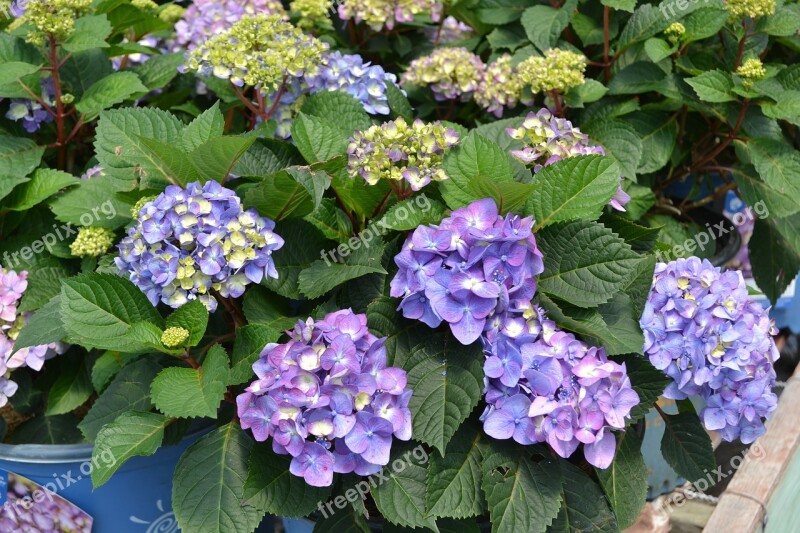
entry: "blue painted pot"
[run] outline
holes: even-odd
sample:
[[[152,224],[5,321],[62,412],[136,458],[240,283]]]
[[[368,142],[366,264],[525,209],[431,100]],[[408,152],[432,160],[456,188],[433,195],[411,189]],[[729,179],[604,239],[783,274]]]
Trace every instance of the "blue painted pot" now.
[[[27,478],[55,492],[60,496],[84,510],[94,518],[93,528],[94,532],[135,533],[171,533],[179,530],[171,505],[172,477],[179,458],[189,446],[207,432],[207,427],[188,434],[178,445],[161,447],[154,455],[147,457],[134,457],[123,464],[106,484],[93,491],[90,476],[92,467],[92,444],[56,445],[14,445],[0,444],[0,468]],[[103,459],[101,454],[97,461],[101,464]]]

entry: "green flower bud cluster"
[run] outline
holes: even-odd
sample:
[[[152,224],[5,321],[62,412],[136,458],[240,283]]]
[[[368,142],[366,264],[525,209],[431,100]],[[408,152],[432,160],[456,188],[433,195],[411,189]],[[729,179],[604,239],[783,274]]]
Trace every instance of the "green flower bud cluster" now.
[[[309,29],[324,25],[329,22],[329,13],[333,5],[333,0],[292,0],[289,6],[291,12],[299,17],[297,24],[300,28]]]
[[[186,10],[182,7],[176,4],[169,4],[161,9],[158,14],[159,19],[168,24],[173,25],[180,20],[183,16]]]
[[[26,9],[23,15],[17,19],[8,29],[12,29],[26,23],[30,24],[31,28],[25,39],[32,44],[41,45],[47,41],[49,35],[53,35],[56,41],[62,41],[73,33],[76,19],[89,12],[93,0],[29,0],[26,5]]]
[[[743,64],[738,67],[735,73],[742,79],[742,85],[747,89],[751,88],[756,81],[763,79],[766,75],[766,70],[759,58],[752,58],[746,60]]]
[[[131,214],[133,219],[138,219],[141,209],[147,204],[156,199],[156,196],[152,195],[153,196],[146,196],[141,198],[135,203],[131,209]]]
[[[204,76],[213,75],[222,79],[227,79],[236,86],[251,86],[259,88],[266,95],[278,89],[286,76],[298,77],[316,74],[324,52],[328,49],[326,44],[311,36],[307,35],[278,15],[259,14],[242,18],[229,29],[210,38],[206,43],[191,51],[187,56],[183,71],[195,71]]]
[[[184,344],[189,337],[190,332],[184,328],[180,327],[170,327],[164,331],[161,337],[161,343],[168,348],[175,348]]]
[[[678,22],[674,22],[668,26],[664,32],[670,42],[674,44],[680,41],[686,31],[685,27],[682,23]]]
[[[526,85],[517,74],[511,64],[511,55],[505,54],[487,66],[478,88],[475,92],[473,98],[477,104],[498,117],[502,116],[503,108],[514,108],[519,101],[530,104],[530,98],[526,98],[524,89]]]
[[[460,98],[464,101],[469,100],[481,81],[486,67],[480,58],[465,48],[459,47],[446,47],[436,49],[429,55],[418,58],[411,62],[408,69],[403,75],[402,82],[422,86],[430,86],[436,100],[440,101]]]
[[[523,82],[530,85],[534,93],[553,91],[554,90],[563,93],[572,88],[582,85],[585,81],[584,74],[587,64],[587,58],[581,54],[567,50],[557,49],[551,49],[546,51],[544,56],[532,56],[518,65],[517,70]]]
[[[97,257],[103,254],[113,245],[115,238],[113,231],[105,228],[95,227],[82,227],[79,231],[75,240],[70,246],[70,250],[73,255],[79,257]]]
[[[351,139],[348,149],[349,158],[347,170],[351,178],[361,177],[370,185],[376,184],[382,179],[397,181],[406,180],[413,190],[417,191],[432,181],[441,181],[449,179],[442,167],[444,151],[458,142],[458,133],[438,123],[427,124],[418,119],[409,125],[403,118],[399,117],[394,121],[372,126],[367,130],[355,133]]]
[[[157,3],[152,0],[131,0],[131,5],[143,11],[151,12],[155,12],[160,7]]]
[[[727,0],[725,4],[728,11],[730,20],[737,20],[744,17],[755,18],[774,14],[776,9],[776,4],[775,0]]]

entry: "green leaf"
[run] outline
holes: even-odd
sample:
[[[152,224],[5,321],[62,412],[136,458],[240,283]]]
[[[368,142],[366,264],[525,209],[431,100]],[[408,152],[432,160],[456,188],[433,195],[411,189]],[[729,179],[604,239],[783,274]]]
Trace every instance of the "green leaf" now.
[[[708,38],[714,35],[723,28],[728,18],[728,10],[718,7],[702,7],[687,15],[682,22],[686,30],[682,38],[683,42],[692,42]]]
[[[86,220],[91,220],[90,225],[112,229],[119,228],[131,220],[130,212],[132,205],[120,199],[116,196],[124,187],[109,176],[100,176],[89,180],[80,180],[77,185],[70,188],[50,202],[50,207],[58,220],[77,226],[82,226]]]
[[[409,388],[415,391],[410,401],[409,407],[412,413],[413,432],[415,438],[438,449],[443,456],[445,448],[461,424],[479,403],[483,386],[482,351],[478,342],[464,347],[450,335],[431,333],[426,340],[412,349],[409,360],[402,365],[407,370]]]
[[[481,450],[483,434],[481,427],[475,423],[464,423],[449,443],[443,457],[431,456],[427,477],[426,506],[428,516],[462,518],[483,515],[486,511],[486,506],[481,488],[482,474],[481,466],[483,456]]]
[[[2,200],[8,196],[18,185],[28,182],[29,178],[19,176],[15,177],[7,176],[3,176],[0,180],[0,200]]]
[[[633,12],[637,2],[637,0],[601,0],[601,4],[609,7],[613,9],[622,11]]]
[[[244,199],[246,207],[253,207],[262,215],[277,221],[292,217],[302,217],[311,213],[320,205],[324,192],[330,184],[330,178],[325,172],[312,170],[308,167],[290,167],[265,177],[254,187],[248,189]]]
[[[389,106],[392,113],[395,117],[401,116],[408,122],[413,121],[413,109],[406,95],[398,88],[396,84],[387,81],[386,86],[386,94]]]
[[[418,527],[427,528],[438,533],[438,528],[433,517],[426,517],[426,509],[425,505],[426,491],[427,469],[424,460],[417,459],[415,454],[411,453],[409,444],[399,445],[395,443],[392,455],[392,461],[400,460],[406,465],[403,469],[388,467],[384,468],[381,473],[375,475],[383,482],[378,484],[371,491],[375,503],[382,516],[391,523],[400,526],[414,528]]]
[[[444,218],[446,211],[446,207],[438,201],[431,199],[424,195],[421,195],[401,201],[393,205],[376,224],[380,227],[398,231],[405,231],[412,230],[421,225],[436,224],[440,222]]]
[[[611,465],[606,470],[594,468],[600,483],[610,503],[620,529],[624,529],[634,524],[638,518],[647,500],[648,485],[647,478],[647,470],[641,450],[641,441],[632,430],[616,434],[617,442],[616,454]]]
[[[139,77],[142,84],[146,86],[149,91],[153,91],[164,88],[168,84],[178,75],[178,68],[184,61],[184,57],[183,53],[177,52],[171,54],[153,55],[145,62],[135,67],[133,71]]]
[[[696,413],[680,413],[675,415],[663,414],[664,424],[664,433],[661,443],[661,451],[665,460],[680,476],[690,480],[696,480],[705,477],[707,473],[713,471],[716,465],[710,438],[703,428]]]
[[[102,393],[110,382],[118,372],[128,364],[142,357],[148,356],[150,354],[128,354],[115,351],[106,351],[95,361],[92,367],[91,376],[92,384],[96,392]]]
[[[640,256],[631,250],[630,246],[608,229],[600,224],[589,222],[557,223],[541,230],[537,236],[538,245],[544,256],[544,272],[539,278],[539,290],[580,307],[591,307],[607,302],[617,292],[621,290],[641,260]]]
[[[342,133],[348,136],[352,135],[354,131],[360,131],[368,129],[372,124],[369,116],[358,99],[348,93],[339,91],[322,91],[314,94],[304,101],[300,111],[304,114],[317,117],[340,129]]]
[[[563,459],[558,461],[563,482],[561,493],[561,507],[548,532],[571,533],[578,531],[590,531],[600,533],[617,533],[619,529],[609,507],[605,496],[595,482],[590,478],[578,467]]]
[[[766,220],[756,220],[754,230],[749,243],[750,259],[754,278],[758,287],[774,305],[786,290],[800,269],[800,255],[797,250],[793,250],[791,246],[770,221]]]
[[[101,429],[97,436],[93,450],[93,468],[91,474],[93,487],[96,488],[106,483],[119,468],[129,459],[135,456],[149,456],[155,453],[162,444],[165,428],[172,420],[159,414],[146,412],[132,411],[121,414],[116,420]],[[102,459],[109,452],[114,459],[110,464]]]
[[[702,74],[685,80],[688,84],[692,86],[699,99],[706,102],[719,103],[737,100],[731,92],[733,88],[733,81],[730,74],[719,70],[710,70]]]
[[[533,189],[525,207],[525,213],[533,215],[536,222],[536,230],[555,222],[579,219],[588,220],[596,219],[615,193],[619,185],[619,167],[612,158],[594,155],[568,158],[545,167],[537,173]]]
[[[560,9],[539,5],[530,7],[523,12],[520,21],[530,41],[542,52],[555,46],[563,30],[568,26],[572,13],[577,5],[577,0],[569,0]]]
[[[90,87],[84,94],[80,101],[74,105],[78,111],[90,117],[98,114],[102,111],[126,100],[134,94],[148,91],[147,87],[142,84],[137,75],[132,72],[116,72],[102,79]]]
[[[221,137],[224,133],[225,122],[217,100],[212,107],[205,111],[188,125],[182,133],[180,141],[180,147],[186,152],[190,152],[214,138]]]
[[[106,15],[89,15],[77,19],[75,22],[74,31],[62,44],[64,50],[73,54],[96,48],[106,48],[109,46],[105,41],[112,32],[112,27]]]
[[[367,310],[368,324],[370,329],[377,337],[386,337],[385,345],[387,349],[388,358],[387,363],[393,366],[405,367],[414,349],[427,338],[430,332],[426,331],[415,321],[405,319],[397,309],[399,300],[385,296],[380,296],[368,305]]]
[[[292,138],[300,152],[309,164],[327,161],[334,157],[345,153],[348,143],[348,136],[338,127],[329,121],[322,118],[301,112],[293,122],[291,128]]]
[[[777,7],[774,14],[761,18],[758,23],[756,29],[757,32],[775,36],[789,36],[796,35],[799,27],[800,29],[800,6],[793,4],[788,4]]]
[[[321,519],[315,521],[314,526],[313,533],[372,533],[364,517],[352,505],[348,504],[343,509],[337,508],[333,514],[329,514]]]
[[[569,90],[565,96],[566,101],[568,106],[579,108],[584,107],[584,104],[594,102],[602,98],[608,92],[608,88],[598,81],[590,79],[587,79],[584,83]]]
[[[243,304],[243,310],[249,324],[262,324],[279,331],[291,329],[298,320],[292,317],[292,313],[289,307],[283,299],[275,297],[273,293],[260,286],[251,286],[245,293]]]
[[[342,209],[338,207],[336,201],[330,198],[323,198],[319,205],[315,210],[304,217],[304,220],[315,226],[326,238],[334,240],[338,242],[343,242],[350,238],[353,232],[352,225],[350,220]]]
[[[277,341],[281,335],[281,331],[265,325],[255,323],[236,328],[234,345],[231,357],[231,367],[228,379],[228,384],[237,385],[253,379],[254,374],[251,365],[258,359],[261,352],[267,344]]]
[[[475,132],[471,132],[458,146],[447,151],[444,158],[444,168],[449,178],[439,184],[443,199],[451,209],[462,207],[481,197],[476,196],[475,191],[471,188],[471,184],[482,179],[495,182],[514,182],[514,172],[509,154],[502,149],[499,145]]]
[[[18,306],[18,312],[24,312],[36,310],[48,303],[54,297],[61,293],[61,281],[69,277],[73,274],[72,270],[60,263],[54,263],[51,267],[46,263],[43,265],[34,267],[28,271],[28,286],[23,295],[22,301]]]
[[[59,445],[81,443],[83,440],[77,426],[78,419],[73,414],[64,414],[62,415],[48,416],[38,415],[33,418],[22,423],[10,434],[10,442],[14,444],[22,444],[26,445],[35,444]]]
[[[745,203],[749,206],[758,206],[760,201],[769,214],[773,216],[783,217],[790,216],[800,211],[800,199],[774,189],[764,182],[752,166],[746,165],[734,168],[732,173],[740,194]],[[761,169],[768,171],[769,164]]]
[[[243,493],[247,504],[261,511],[276,515],[290,517],[303,517],[316,509],[318,503],[326,501],[332,492],[330,487],[319,488],[308,485],[303,479],[291,474],[288,468],[292,457],[276,454],[266,446],[261,445],[255,447],[251,456]]]
[[[560,502],[561,476],[556,462],[550,458],[535,462],[531,459],[529,448],[504,444],[491,447],[486,453],[482,467],[483,474],[482,487],[486,496],[493,533],[507,533],[524,531],[530,533],[539,533],[544,532],[558,513]]]
[[[37,73],[41,67],[33,64],[15,61],[2,63],[3,68],[0,74],[0,86],[10,85],[16,87],[21,78]]]
[[[248,462],[254,442],[234,421],[207,435],[189,447],[181,457],[174,474],[172,493],[172,504],[180,530],[201,533],[230,533],[255,530],[264,513],[244,503],[244,484],[247,476]]]
[[[64,281],[61,294],[61,314],[64,325],[71,341],[88,348],[96,348],[125,351],[136,351],[142,347],[133,345],[124,337],[133,323],[146,321],[159,326],[163,324],[163,320],[141,291],[128,280],[114,275],[89,273],[80,275]]]
[[[25,211],[44,201],[62,189],[79,184],[80,180],[69,174],[57,170],[40,168],[36,170],[29,181],[14,189],[12,193],[6,201],[9,209],[17,211]]]
[[[608,85],[608,91],[610,95],[619,95],[636,94],[654,91],[658,91],[662,88],[666,73],[656,64],[646,61],[638,61],[626,66],[614,76]]]
[[[145,149],[149,152],[151,162],[158,167],[160,175],[159,177],[167,181],[178,185],[185,186],[189,183],[200,180],[201,176],[198,170],[193,163],[193,158],[172,143],[167,143],[152,139],[142,137],[140,140]]]
[[[214,180],[222,183],[227,179],[235,164],[248,150],[255,141],[255,137],[222,136],[213,138],[197,147],[189,156],[202,177],[206,180]]]
[[[88,368],[83,356],[78,358],[72,357],[59,361],[61,365],[61,371],[49,391],[47,407],[45,414],[49,416],[67,413],[82,405],[93,394],[93,388],[90,380]]]
[[[647,39],[663,31],[670,22],[660,11],[657,7],[649,4],[643,4],[635,10],[620,34],[617,44],[617,52],[620,53],[633,44]]]
[[[669,161],[677,142],[678,126],[675,120],[669,115],[655,112],[642,111],[627,115],[626,120],[632,125],[641,137],[642,145],[642,155],[637,168],[637,173],[647,174],[662,169]]]
[[[180,138],[183,125],[176,117],[164,111],[153,108],[124,108],[102,112],[98,122],[94,146],[98,161],[108,176],[119,184],[125,190],[132,190],[141,180],[143,188],[159,188],[167,185],[168,181],[141,140],[142,136],[165,143],[173,143]]]
[[[507,49],[511,52],[522,46],[527,44],[529,41],[524,29],[519,25],[515,24],[510,24],[505,26],[497,27],[490,33],[486,37],[493,51],[496,52],[503,49]]]
[[[210,349],[200,369],[172,367],[162,370],[152,383],[151,392],[153,404],[165,415],[175,418],[203,417],[216,418],[219,405],[224,396],[228,380],[228,357],[221,345],[215,345]]]
[[[655,63],[657,63],[671,55],[677,49],[675,47],[664,40],[660,38],[653,37],[645,41],[644,47],[648,57]]]
[[[14,344],[14,349],[19,350],[25,347],[44,345],[62,340],[66,336],[66,332],[61,319],[61,294],[55,296],[45,305],[38,310],[28,319],[26,324],[22,329]]]
[[[102,394],[98,397],[85,417],[78,426],[88,441],[94,441],[99,431],[106,425],[114,421],[123,413],[131,411],[149,411],[151,407],[149,393],[151,384],[161,368],[157,362],[149,358],[144,358],[129,364],[120,370]]]
[[[187,341],[188,346],[195,346],[200,343],[205,333],[208,324],[209,314],[205,306],[198,300],[192,300],[179,308],[170,314],[166,321],[166,328],[175,327],[181,327],[189,331],[190,335]]]
[[[11,137],[0,134],[0,176],[15,178],[24,177],[28,175],[40,164],[42,156],[44,152],[44,147],[37,146],[35,142],[29,139],[21,137]],[[3,65],[4,70],[7,65]]]
[[[643,145],[640,135],[633,126],[622,120],[614,119],[604,119],[588,123],[585,128],[587,134],[596,142],[602,145],[608,154],[612,156],[619,162],[622,175],[627,178],[636,180],[636,172],[643,154]]]
[[[299,289],[306,296],[311,299],[319,297],[349,280],[358,278],[371,273],[387,273],[381,264],[381,259],[384,248],[383,244],[379,241],[372,243],[356,239],[355,245],[343,244],[337,248],[338,256],[332,261],[327,258],[314,261],[308,268],[299,273]]]
[[[751,139],[746,143],[735,140],[735,148],[739,157],[750,161],[764,182],[775,191],[780,194],[795,199],[800,198],[800,152],[785,144],[771,139]]]
[[[641,402],[631,409],[631,419],[627,422],[628,426],[632,426],[639,420],[645,417],[671,381],[663,372],[655,368],[646,357],[636,354],[630,354],[616,359],[620,363],[624,363],[633,388],[639,396]]]
[[[299,166],[305,162],[295,146],[286,142],[272,139],[258,139],[239,160],[234,167],[234,174],[241,176],[252,176],[261,177],[269,175],[290,166]]]

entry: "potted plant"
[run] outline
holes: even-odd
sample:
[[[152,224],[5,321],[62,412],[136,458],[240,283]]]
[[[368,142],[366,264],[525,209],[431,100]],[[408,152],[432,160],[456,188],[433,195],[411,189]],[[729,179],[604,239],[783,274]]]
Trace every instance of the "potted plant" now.
[[[749,442],[764,431],[763,420],[775,408],[772,327],[765,309],[751,301],[742,278],[695,257],[676,259],[667,253],[695,233],[656,218],[656,210],[673,209],[659,186],[679,172],[689,181],[715,169],[679,147],[678,138],[697,145],[691,121],[714,115],[730,141],[708,160],[737,166],[727,147],[742,140],[698,94],[678,90],[709,50],[681,33],[679,46],[658,60],[649,59],[661,14],[651,6],[621,2],[607,8],[571,0],[559,6],[509,2],[500,9],[472,0],[445,5],[423,0],[377,13],[361,2],[345,0],[331,19],[314,3],[196,2],[185,11],[148,2],[64,3],[64,18],[85,31],[54,25],[52,9],[31,1],[6,34],[3,94],[16,99],[22,90],[54,118],[32,137],[7,135],[2,203],[3,337],[7,358],[36,369],[51,354],[40,375],[9,365],[2,384],[17,412],[35,416],[12,431],[16,443],[60,432],[92,449],[90,477],[99,494],[132,485],[129,470],[171,478],[171,494],[156,507],[185,532],[254,531],[266,514],[311,519],[314,530],[406,528],[488,530],[623,529],[635,521],[648,493],[640,432],[634,429],[662,394],[677,401],[677,413],[660,412],[667,426],[661,451],[677,473],[692,480],[715,466],[707,428]],[[83,75],[66,67],[96,58],[118,57],[117,69],[70,102],[58,82]],[[738,90],[731,75],[730,99],[741,91],[745,116],[757,102],[772,111],[758,82]],[[30,93],[30,78],[43,75],[61,89],[55,110],[45,97]],[[137,511],[107,524],[117,530],[159,524]],[[642,63],[666,73],[650,86],[625,71]],[[751,189],[777,203],[770,178]],[[86,226],[76,235],[45,236],[67,224]],[[741,46],[747,51],[757,21],[747,18]],[[773,46],[777,59],[791,52],[789,39]],[[739,31],[724,9],[723,34]],[[83,181],[70,176],[96,163]],[[697,410],[686,399],[694,395],[705,401]],[[674,131],[681,112],[690,127]],[[44,43],[44,55],[22,42]]]

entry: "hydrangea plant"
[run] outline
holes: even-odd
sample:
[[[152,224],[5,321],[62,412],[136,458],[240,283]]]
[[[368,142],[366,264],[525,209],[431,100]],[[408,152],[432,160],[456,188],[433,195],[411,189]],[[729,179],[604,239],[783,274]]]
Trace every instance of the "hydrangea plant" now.
[[[101,487],[133,456],[148,456],[199,432],[174,471],[172,505],[179,528],[194,533],[255,531],[266,514],[310,517],[321,530],[376,528],[477,531],[622,530],[634,522],[647,496],[642,440],[645,416],[654,409],[666,420],[663,457],[683,477],[696,480],[715,467],[709,432],[750,443],[776,408],[774,326],[739,274],[710,264],[718,239],[696,216],[729,191],[757,210],[750,255],[755,281],[774,302],[800,266],[796,93],[797,3],[760,1],[695,2],[685,9],[666,3],[491,0],[202,1],[189,2],[0,1],[0,356],[0,403],[13,417],[10,440],[26,438],[37,444],[93,442],[96,455],[113,448],[117,462],[96,461],[91,482]],[[665,412],[658,399],[675,400],[678,413]]]

